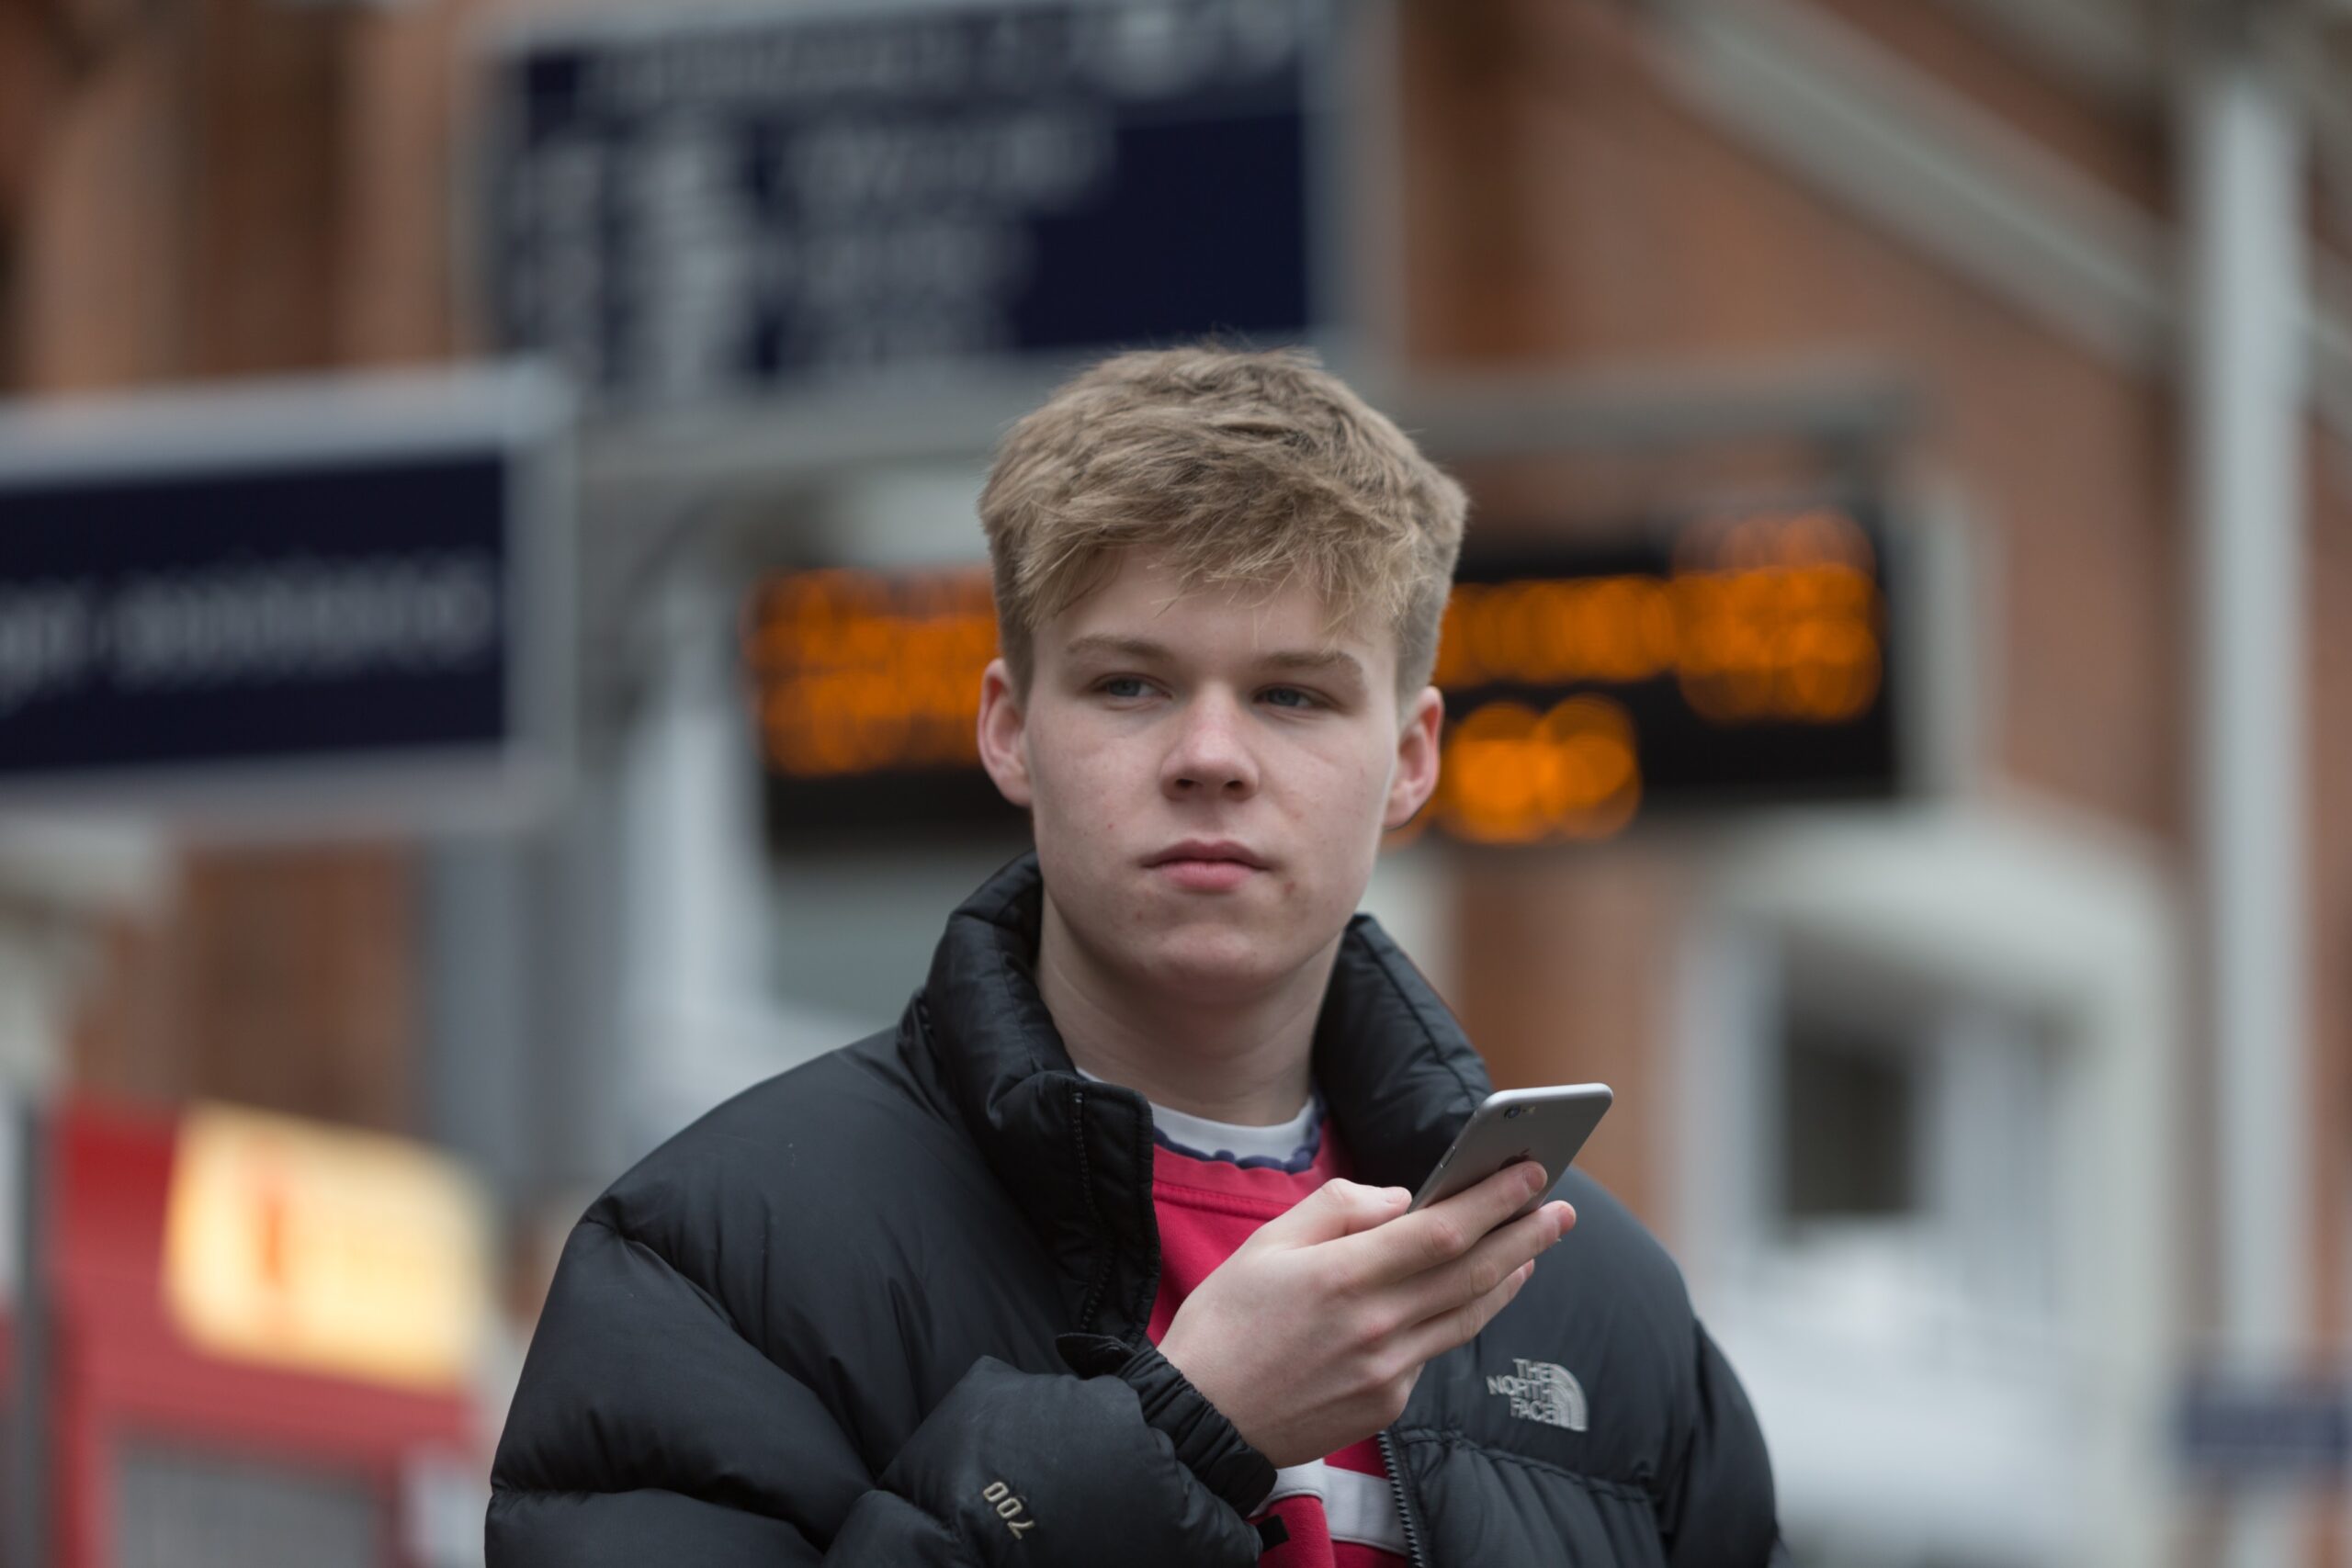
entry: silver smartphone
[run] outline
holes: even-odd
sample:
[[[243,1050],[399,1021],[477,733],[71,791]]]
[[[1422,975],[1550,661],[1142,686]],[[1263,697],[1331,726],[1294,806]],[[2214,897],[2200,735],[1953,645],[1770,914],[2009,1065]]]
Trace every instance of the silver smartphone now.
[[[1506,1090],[1492,1093],[1476,1110],[1421,1187],[1411,1206],[1414,1211],[1467,1190],[1519,1160],[1534,1159],[1548,1175],[1544,1189],[1510,1217],[1530,1213],[1545,1201],[1613,1100],[1610,1087],[1598,1083]]]

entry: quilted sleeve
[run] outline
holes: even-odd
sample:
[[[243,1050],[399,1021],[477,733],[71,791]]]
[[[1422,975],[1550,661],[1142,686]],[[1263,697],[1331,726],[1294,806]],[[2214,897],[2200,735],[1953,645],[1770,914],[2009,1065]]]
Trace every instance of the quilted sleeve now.
[[[1200,1396],[1170,1388],[1148,1358],[1081,1374],[1026,1372],[985,1357],[974,1364],[876,1476],[815,1393],[761,1353],[715,1299],[652,1248],[592,1214],[569,1240],[496,1456],[486,1539],[490,1568],[690,1562],[713,1568],[820,1562],[842,1566],[1025,1563],[1030,1568],[1070,1568],[1113,1561],[1151,1568],[1256,1562],[1260,1542],[1242,1517],[1259,1472],[1204,1427]]]
[[[1733,1370],[1702,1325],[1692,1322],[1694,1409],[1686,1440],[1664,1498],[1662,1525],[1672,1568],[1784,1568],[1790,1560],[1780,1537],[1770,1459],[1755,1415]]]

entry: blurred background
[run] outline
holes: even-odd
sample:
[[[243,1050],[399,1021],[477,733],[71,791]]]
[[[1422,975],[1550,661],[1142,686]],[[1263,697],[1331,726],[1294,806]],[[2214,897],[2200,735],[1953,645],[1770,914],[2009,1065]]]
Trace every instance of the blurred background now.
[[[994,645],[974,501],[995,437],[1070,367],[1111,348],[1192,338],[1314,345],[1467,483],[1475,519],[1438,671],[1450,707],[1442,794],[1386,851],[1368,898],[1461,1014],[1504,1086],[1605,1078],[1619,1104],[1585,1158],[1670,1245],[1761,1412],[1798,1560],[1827,1568],[2345,1563],[2348,1529],[2352,856],[2352,6],[2330,0],[0,0],[0,1242],[7,1562],[28,1564],[478,1564],[488,1457],[562,1235],[590,1196],[651,1145],[732,1090],[896,1018],[952,905],[1023,841],[973,762],[977,672]]]

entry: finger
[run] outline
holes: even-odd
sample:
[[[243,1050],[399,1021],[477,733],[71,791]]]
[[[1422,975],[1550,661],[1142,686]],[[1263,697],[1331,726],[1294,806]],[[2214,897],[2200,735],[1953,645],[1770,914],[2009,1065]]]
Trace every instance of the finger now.
[[[1385,1224],[1406,1210],[1411,1196],[1401,1188],[1377,1188],[1334,1178],[1281,1215],[1261,1226],[1250,1241],[1289,1247],[1307,1246],[1351,1236]]]
[[[1519,1292],[1532,1276],[1535,1265],[1532,1259],[1514,1269],[1495,1288],[1422,1322],[1405,1335],[1401,1348],[1417,1362],[1424,1363],[1473,1339]]]
[[[1463,1257],[1487,1234],[1548,1185],[1548,1175],[1533,1161],[1519,1162],[1474,1187],[1419,1212],[1408,1213],[1349,1243],[1362,1256],[1352,1261],[1360,1277],[1374,1284],[1407,1279]]]
[[[1417,1323],[1442,1314],[1487,1294],[1556,1242],[1575,1223],[1574,1210],[1565,1202],[1555,1201],[1491,1232],[1464,1257],[1432,1269],[1397,1287],[1406,1293],[1405,1322]]]

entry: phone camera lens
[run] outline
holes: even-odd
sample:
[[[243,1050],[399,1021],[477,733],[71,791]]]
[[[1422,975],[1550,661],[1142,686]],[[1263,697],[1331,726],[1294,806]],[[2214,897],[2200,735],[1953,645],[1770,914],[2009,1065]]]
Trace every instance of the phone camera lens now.
[[[1521,1115],[1524,1107],[1513,1106],[1506,1109],[1504,1112],[1506,1119],[1515,1119]]]

